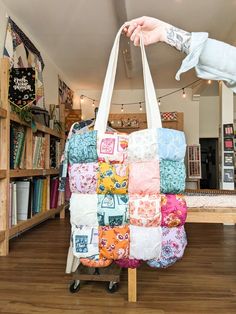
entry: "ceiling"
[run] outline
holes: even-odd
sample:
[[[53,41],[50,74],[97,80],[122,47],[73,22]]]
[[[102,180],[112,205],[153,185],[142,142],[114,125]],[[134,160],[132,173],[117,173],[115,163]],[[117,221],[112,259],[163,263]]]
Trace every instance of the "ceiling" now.
[[[103,0],[19,0],[2,0],[12,12],[32,34],[70,81],[74,89],[101,89],[103,82],[111,47],[118,28],[127,20],[144,15],[151,16],[161,19],[187,31],[209,31],[210,37],[236,45],[236,0]],[[156,88],[179,88],[188,84],[196,79],[194,71],[183,74],[179,83],[174,78],[184,56],[184,55],[165,44],[161,43],[147,47],[147,53]],[[123,36],[121,44],[121,51],[128,49],[126,63],[121,55],[117,71],[116,89],[124,89],[143,88],[140,55],[139,49],[128,43],[128,39]]]

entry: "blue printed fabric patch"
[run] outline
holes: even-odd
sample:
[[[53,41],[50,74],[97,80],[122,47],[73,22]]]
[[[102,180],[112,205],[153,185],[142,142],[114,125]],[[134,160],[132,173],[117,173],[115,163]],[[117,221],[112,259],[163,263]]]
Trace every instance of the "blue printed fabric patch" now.
[[[97,151],[97,131],[91,131],[86,133],[78,134],[73,134],[69,141],[68,156],[69,154],[69,162],[70,164],[79,163],[86,163],[95,162],[98,160]]]
[[[98,194],[98,221],[100,226],[104,226],[108,225],[113,227],[123,225],[128,223],[128,194],[120,195],[109,194],[101,195],[103,194]]]
[[[185,156],[186,150],[186,142],[184,132],[180,131],[163,128],[158,128],[157,131],[157,139],[158,149],[159,159],[171,160],[176,161],[183,161]]]
[[[184,162],[173,161],[167,160],[161,160],[160,163],[160,189],[161,193],[171,194],[175,194],[182,193],[185,189],[185,184],[186,174]]]
[[[75,249],[77,253],[87,253],[88,251],[88,236],[82,235],[76,235],[75,238]]]

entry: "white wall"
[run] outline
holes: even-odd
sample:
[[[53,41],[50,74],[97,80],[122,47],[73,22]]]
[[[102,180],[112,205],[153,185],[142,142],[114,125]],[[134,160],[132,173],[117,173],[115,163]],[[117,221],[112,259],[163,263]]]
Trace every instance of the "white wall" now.
[[[2,2],[1,0],[0,1],[0,56],[3,56],[3,51],[7,21],[6,15],[10,16],[35,45],[40,52],[45,63],[45,67],[43,71],[43,75],[45,92],[45,101],[46,105],[49,104],[58,104],[58,74],[62,78],[69,87],[73,90],[73,85],[72,87],[69,81],[58,67],[54,63],[50,58],[45,51],[44,47],[43,47],[37,42],[37,38],[34,37],[28,29],[24,26],[23,21],[19,21]]]
[[[187,140],[187,144],[198,144],[199,140],[199,101],[192,101],[191,89],[186,89],[186,99],[182,98],[182,92],[179,92],[162,99],[160,109],[162,112],[169,111],[176,111],[184,113],[184,130]],[[133,102],[137,102],[137,105],[124,106],[124,112],[139,112],[139,106],[138,102],[144,100],[143,90],[115,90],[113,94],[112,102],[120,104],[125,103]],[[88,100],[85,97],[82,107],[82,111],[83,119],[94,117],[94,109],[92,106],[92,101]],[[100,99],[101,91],[95,90],[80,90],[77,95],[85,95],[93,99],[98,100]],[[113,105],[111,109],[111,113],[121,113],[121,106],[117,106]],[[168,90],[158,90],[156,95],[161,96],[170,92],[174,90]],[[98,101],[94,104],[98,107]]]
[[[202,138],[218,138],[219,136],[220,111],[220,109],[219,96],[208,96],[204,97],[200,97],[199,112],[199,137]]]

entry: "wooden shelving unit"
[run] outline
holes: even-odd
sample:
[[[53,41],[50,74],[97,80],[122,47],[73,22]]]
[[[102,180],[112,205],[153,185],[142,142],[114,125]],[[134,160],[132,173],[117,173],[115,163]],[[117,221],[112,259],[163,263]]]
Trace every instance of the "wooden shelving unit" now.
[[[6,110],[2,108],[0,108],[0,118],[6,118],[7,114],[7,110]]]
[[[21,221],[16,225],[9,229],[9,236],[10,238],[18,234],[23,232],[47,219],[64,210],[64,205],[62,205],[55,209],[51,209],[45,212],[39,213],[35,215],[30,219],[25,221]]]
[[[57,169],[22,169],[23,170],[19,169],[15,170],[10,170],[10,177],[12,178],[23,177],[40,176],[54,175],[58,175],[59,174],[59,170]]]
[[[50,175],[59,175],[59,169],[50,168],[50,137],[56,137],[60,142],[60,149],[63,150],[65,139],[65,135],[38,123],[36,123],[37,130],[44,134],[46,146],[45,155],[45,165],[44,169],[33,169],[33,133],[31,127],[26,123],[21,121],[15,113],[10,112],[10,106],[8,102],[8,94],[9,64],[6,58],[0,60],[0,84],[1,88],[0,95],[1,96],[0,119],[0,192],[0,255],[7,255],[9,251],[9,239],[29,229],[47,219],[59,213],[62,219],[64,216],[64,211],[65,207],[64,202],[64,193],[59,193],[58,204],[57,208],[50,209]],[[22,221],[17,221],[17,224],[9,227],[9,206],[10,202],[9,197],[10,180],[16,180],[19,178],[35,177],[38,176],[42,176],[46,178],[48,190],[47,191],[46,208],[43,208],[41,212],[34,215],[30,219]],[[26,151],[25,164],[25,169],[10,169],[10,122],[13,121],[26,127],[26,134],[25,147]],[[61,106],[60,120],[64,123],[64,117],[63,106]]]
[[[6,170],[0,170],[0,179],[2,179],[6,177]]]

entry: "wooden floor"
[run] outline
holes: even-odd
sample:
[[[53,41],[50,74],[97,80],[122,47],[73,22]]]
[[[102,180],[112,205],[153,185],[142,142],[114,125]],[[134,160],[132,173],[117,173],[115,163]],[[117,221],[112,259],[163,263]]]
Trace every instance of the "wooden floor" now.
[[[25,314],[44,313],[53,313],[57,314],[78,313],[144,313],[181,313],[185,314],[200,313],[208,314],[236,313],[236,227],[217,224],[186,224],[189,243],[184,258],[169,269],[161,270],[154,270],[144,265],[138,270],[138,303],[132,304],[127,302],[127,270],[123,271],[119,290],[114,294],[109,294],[105,289],[105,284],[101,282],[87,282],[83,283],[79,292],[75,294],[71,294],[68,289],[71,276],[64,273],[70,232],[68,217],[65,221],[57,219],[45,222],[11,241],[9,257],[0,257],[0,313],[21,313]]]

